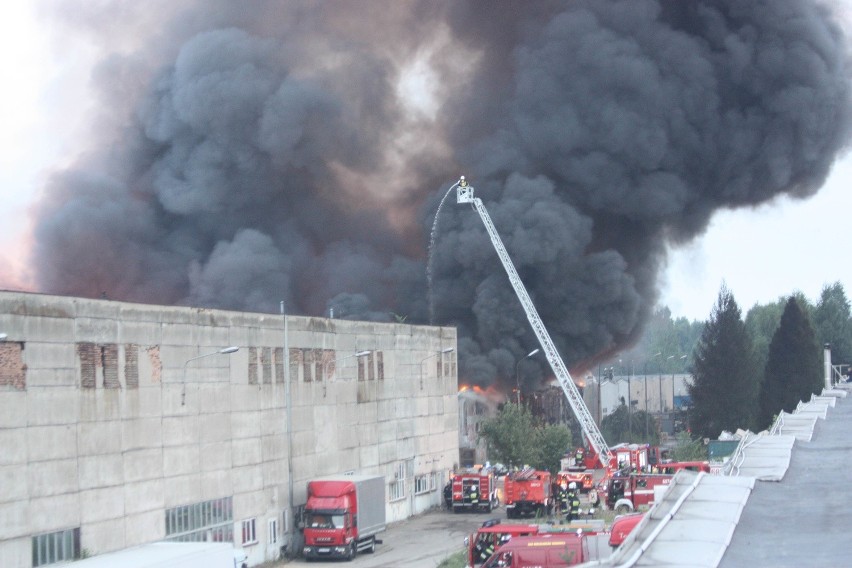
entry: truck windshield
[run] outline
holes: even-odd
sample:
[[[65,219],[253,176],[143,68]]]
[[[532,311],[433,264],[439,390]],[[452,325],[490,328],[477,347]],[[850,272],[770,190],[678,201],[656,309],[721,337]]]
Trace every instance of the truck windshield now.
[[[312,528],[330,529],[337,528],[344,528],[344,515],[314,513],[308,517],[308,526]]]

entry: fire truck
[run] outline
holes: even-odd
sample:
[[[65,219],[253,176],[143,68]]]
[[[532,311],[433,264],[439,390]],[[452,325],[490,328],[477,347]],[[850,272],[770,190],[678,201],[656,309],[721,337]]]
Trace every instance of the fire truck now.
[[[553,505],[550,473],[546,471],[538,471],[529,467],[521,470],[509,472],[504,479],[504,501],[508,518],[519,518],[523,516],[542,516],[550,513]]]
[[[606,443],[569,372],[555,346],[515,268],[513,263],[481,199],[474,197],[474,189],[463,176],[449,190],[456,189],[457,204],[470,204],[478,213],[506,272],[510,282],[547,359],[589,444],[589,455],[584,454],[579,461],[574,455],[575,465],[590,463],[600,463],[604,469],[604,477],[601,483],[604,489],[608,480],[626,465],[631,469],[639,470],[648,465],[648,448],[628,448],[621,458],[623,463],[619,465],[619,457]]]
[[[474,197],[474,189],[463,176],[449,190],[456,189],[457,204],[470,204],[479,214],[530,324],[552,369],[591,448],[603,465],[609,470],[613,463],[617,463],[613,454],[604,439],[569,372],[555,346],[518,274],[510,257],[487,211],[479,198]]]
[[[654,502],[655,487],[671,485],[673,474],[659,474],[631,473],[629,474],[617,474],[604,481],[601,486],[605,494],[605,500],[607,507],[619,514],[624,514],[638,510],[640,507],[647,508]]]
[[[561,471],[556,474],[556,486],[568,485],[572,482],[576,483],[578,490],[583,493],[589,492],[590,490],[594,488],[594,470],[588,470],[584,471]]]
[[[454,473],[451,480],[452,493],[451,500],[451,506],[454,513],[465,511],[483,512],[490,513],[494,507],[499,506],[496,477],[490,468],[461,470]]]

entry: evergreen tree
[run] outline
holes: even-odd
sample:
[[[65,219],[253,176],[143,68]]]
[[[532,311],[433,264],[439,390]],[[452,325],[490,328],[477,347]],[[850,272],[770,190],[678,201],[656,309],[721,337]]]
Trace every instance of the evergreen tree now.
[[[764,305],[757,304],[748,311],[745,320],[746,329],[752,337],[755,356],[755,364],[757,369],[764,369],[767,361],[770,342],[779,325],[786,301],[786,298],[779,298],[776,302]]]
[[[852,363],[852,317],[850,317],[850,303],[840,282],[823,287],[820,299],[813,313],[813,322],[820,344],[828,343],[831,347],[832,363],[837,364],[843,363],[848,364]]]
[[[693,355],[692,382],[688,387],[691,403],[688,415],[693,436],[715,438],[724,430],[733,431],[739,428],[749,428],[754,421],[759,382],[759,378],[755,370],[752,342],[741,318],[741,312],[731,292],[723,284],[715,305]]]
[[[791,297],[786,304],[779,326],[770,343],[768,359],[759,398],[759,414],[757,426],[760,430],[771,426],[774,416],[782,411],[791,412],[800,401],[809,401],[812,394],[820,392],[824,383],[822,364],[821,347],[818,342],[808,314],[795,297]]]

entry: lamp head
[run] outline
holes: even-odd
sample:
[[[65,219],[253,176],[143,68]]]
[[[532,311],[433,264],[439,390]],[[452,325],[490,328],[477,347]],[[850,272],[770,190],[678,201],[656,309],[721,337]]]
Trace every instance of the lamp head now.
[[[221,354],[230,354],[238,351],[240,347],[236,346],[230,346],[219,350],[220,355]]]

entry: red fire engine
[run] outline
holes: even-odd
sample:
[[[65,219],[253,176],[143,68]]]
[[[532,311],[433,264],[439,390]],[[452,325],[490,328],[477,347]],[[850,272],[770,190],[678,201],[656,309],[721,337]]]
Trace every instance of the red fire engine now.
[[[654,502],[654,488],[658,486],[668,486],[673,478],[673,474],[655,474],[631,473],[626,475],[617,474],[602,483],[602,489],[606,494],[605,500],[607,507],[621,514],[634,511],[641,507],[646,507]]]
[[[551,487],[551,474],[546,471],[538,471],[533,468],[525,468],[518,471],[512,471],[504,477],[504,501],[508,518],[518,518],[522,516],[542,516],[550,513],[553,505]]]
[[[576,482],[578,490],[584,493],[589,491],[594,488],[594,476],[595,472],[592,470],[588,470],[584,471],[561,471],[557,473],[556,480],[556,486],[568,485],[572,482]]]
[[[458,513],[464,510],[488,512],[499,505],[496,479],[491,469],[483,468],[459,471],[454,473],[452,477],[452,508],[454,513]]]

